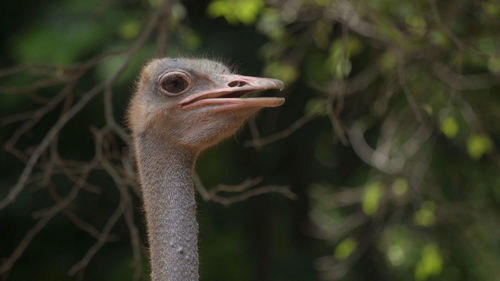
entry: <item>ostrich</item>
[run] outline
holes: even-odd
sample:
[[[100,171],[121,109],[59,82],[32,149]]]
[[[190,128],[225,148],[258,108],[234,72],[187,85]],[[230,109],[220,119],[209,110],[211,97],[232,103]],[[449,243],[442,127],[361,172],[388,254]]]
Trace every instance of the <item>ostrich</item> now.
[[[276,107],[284,104],[284,98],[272,97],[261,97],[243,98],[246,93],[270,89],[280,89],[284,87],[282,80],[235,75],[224,64],[204,59],[166,58],[154,60],[143,68],[136,91],[131,100],[128,112],[128,121],[132,136],[142,190],[146,216],[152,270],[151,275],[152,281],[195,281],[199,280],[198,269],[198,251],[197,247],[198,225],[196,219],[196,204],[192,179],[195,162],[198,155],[207,148],[234,134],[247,118],[260,109],[266,107]]]

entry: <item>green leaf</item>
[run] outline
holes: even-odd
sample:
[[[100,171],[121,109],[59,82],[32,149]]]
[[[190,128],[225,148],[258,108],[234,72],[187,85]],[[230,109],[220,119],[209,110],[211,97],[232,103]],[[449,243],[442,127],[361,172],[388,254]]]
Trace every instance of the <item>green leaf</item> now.
[[[334,252],[334,256],[339,260],[344,260],[350,257],[357,247],[357,243],[353,238],[349,237],[341,241],[336,247]]]
[[[381,18],[377,18],[377,20],[375,23],[375,27],[377,31],[377,33],[384,37],[385,37],[392,41],[398,46],[404,46],[405,42],[405,39],[403,35],[387,21]]]
[[[120,25],[118,32],[123,39],[129,40],[133,39],[137,37],[140,31],[140,22],[137,20],[128,20]]]
[[[434,224],[435,220],[435,204],[431,201],[425,201],[422,205],[421,209],[414,214],[414,223],[417,225],[428,227]]]
[[[450,45],[450,41],[446,35],[440,30],[433,30],[429,32],[429,36],[428,34],[431,43],[442,48],[445,48],[449,46]]]
[[[327,6],[333,1],[329,0],[315,0],[315,3],[319,6]]]
[[[257,29],[264,34],[271,38],[276,39],[280,38],[286,33],[280,18],[279,11],[273,8],[267,8],[262,11],[262,15],[260,19],[257,24]]]
[[[197,33],[191,29],[189,28],[184,28],[181,35],[184,42],[189,49],[194,50],[198,49],[201,45],[201,39]]]
[[[151,6],[151,7],[156,8],[162,7],[160,6],[162,5],[164,1],[160,0],[148,0],[148,1]]]
[[[315,43],[319,48],[324,49],[328,47],[329,42],[329,38],[333,27],[331,23],[327,21],[318,21],[315,26],[314,30],[313,37]]]
[[[286,84],[288,84],[294,81],[297,77],[298,73],[296,67],[290,64],[283,63],[279,62],[273,62],[266,66],[264,70],[265,75],[268,76],[277,78],[281,80]]]
[[[254,23],[256,19],[258,14],[264,6],[263,0],[213,0],[207,8],[207,12],[210,16],[215,17],[223,16],[230,24],[234,24],[241,23],[248,25]]]
[[[395,195],[400,196],[405,195],[408,189],[408,184],[405,178],[398,178],[393,182],[392,187],[392,191]]]
[[[350,73],[352,69],[352,65],[350,60],[346,58],[345,58],[337,61],[334,65],[333,72],[334,76],[338,79],[342,79],[347,77]]]
[[[327,113],[327,107],[326,109],[327,100],[324,98],[313,98],[309,100],[308,100],[305,107],[304,106],[304,111],[306,115],[313,115],[317,114],[322,115],[326,115]]]
[[[422,108],[430,117],[433,113],[433,110],[432,105],[428,104],[424,104],[423,106],[422,104]]]
[[[420,281],[427,280],[429,277],[438,275],[442,270],[442,262],[443,264],[442,258],[439,252],[438,246],[435,244],[428,244],[422,249],[420,262],[417,263],[415,270],[415,280]]]
[[[491,37],[480,37],[476,43],[476,47],[481,51],[488,54],[493,56],[495,53],[495,42],[493,38]]]
[[[459,127],[457,121],[452,117],[448,117],[442,122],[441,126],[441,130],[447,137],[451,139],[455,137],[457,134],[459,130]]]
[[[370,215],[372,215],[376,213],[378,209],[379,203],[379,201],[383,194],[384,190],[384,185],[380,182],[377,181],[372,183],[365,187],[365,189],[362,200],[362,208],[365,214]]]
[[[380,249],[385,255],[387,262],[394,267],[405,267],[407,268],[414,265],[420,257],[419,258],[420,250],[420,244],[419,237],[415,231],[402,225],[393,225],[389,225],[383,230],[381,239],[379,241]]]
[[[467,141],[467,146],[468,152],[470,157],[474,159],[479,159],[484,154],[490,151],[491,151],[493,145],[491,140],[487,135],[481,134],[476,134],[471,136],[470,136]]]
[[[394,266],[399,266],[403,264],[404,264],[406,257],[404,249],[400,245],[395,243],[395,244],[390,245],[387,249],[386,256],[390,263]]]
[[[186,17],[187,13],[186,8],[180,3],[177,2],[173,4],[171,8],[171,16],[174,24],[175,24],[181,21]]]
[[[500,56],[493,56],[488,59],[487,66],[491,73],[496,73],[500,72]]]
[[[331,46],[329,52],[329,56],[326,61],[326,63],[331,74],[338,79],[342,79],[348,76],[352,69],[352,65],[350,59],[353,56],[359,53],[363,48],[362,44],[356,37],[350,37],[346,40],[341,38],[334,41]]]
[[[481,6],[482,4],[484,10],[487,15],[493,18],[498,18],[500,15],[500,5],[498,2],[494,1],[486,1],[481,3]]]
[[[398,56],[394,50],[388,50],[382,55],[381,60],[381,65],[380,63],[381,70],[384,74],[388,74],[393,73],[395,69],[398,62]]]
[[[419,37],[425,35],[426,31],[427,25],[424,18],[420,16],[416,15],[411,16],[406,18],[406,23],[408,27],[409,30],[414,34]]]

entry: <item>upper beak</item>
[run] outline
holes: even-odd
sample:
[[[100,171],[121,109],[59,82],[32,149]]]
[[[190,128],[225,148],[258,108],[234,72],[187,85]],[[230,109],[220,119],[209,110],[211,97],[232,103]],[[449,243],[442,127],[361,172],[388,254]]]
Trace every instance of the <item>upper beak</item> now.
[[[279,97],[263,97],[241,98],[241,96],[247,93],[272,89],[283,90],[284,84],[281,80],[268,78],[254,77],[231,74],[229,75],[220,75],[220,87],[215,88],[191,95],[182,100],[179,104],[182,109],[190,109],[212,105],[218,105],[223,109],[233,109],[254,107],[276,107],[282,105],[286,99]]]

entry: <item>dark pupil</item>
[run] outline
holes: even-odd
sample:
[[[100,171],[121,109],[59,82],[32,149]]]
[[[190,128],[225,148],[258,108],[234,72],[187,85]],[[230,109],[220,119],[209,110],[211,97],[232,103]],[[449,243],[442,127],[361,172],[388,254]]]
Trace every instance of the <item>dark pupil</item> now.
[[[163,81],[162,86],[167,92],[172,93],[174,94],[179,93],[186,89],[188,85],[188,82],[183,78],[179,76],[175,75],[168,77]]]

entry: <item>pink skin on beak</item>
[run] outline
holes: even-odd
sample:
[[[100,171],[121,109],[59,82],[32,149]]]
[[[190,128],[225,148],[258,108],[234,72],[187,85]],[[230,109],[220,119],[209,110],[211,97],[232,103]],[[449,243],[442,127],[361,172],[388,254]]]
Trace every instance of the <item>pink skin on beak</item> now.
[[[221,111],[248,108],[271,107],[276,107],[282,105],[286,99],[279,97],[264,97],[240,98],[243,94],[259,91],[274,89],[282,90],[284,87],[283,81],[276,79],[255,77],[230,74],[232,75],[221,75],[224,86],[218,88],[212,89],[192,95],[182,100],[179,105],[182,109],[187,110],[193,109],[206,106],[215,106],[214,111]]]

